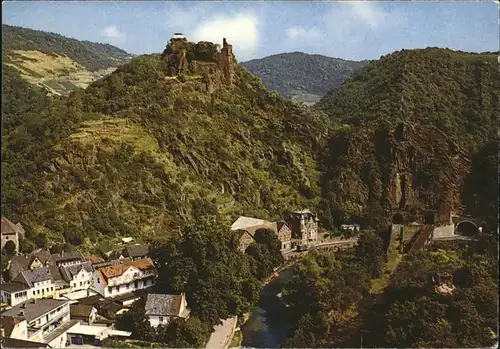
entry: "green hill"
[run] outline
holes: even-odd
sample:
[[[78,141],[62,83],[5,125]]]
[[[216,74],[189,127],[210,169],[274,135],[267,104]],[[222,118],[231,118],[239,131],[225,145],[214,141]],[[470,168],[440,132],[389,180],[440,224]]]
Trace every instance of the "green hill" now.
[[[14,69],[29,83],[42,87],[52,94],[66,95],[73,90],[80,88],[84,88],[94,81],[110,73],[119,66],[131,60],[132,55],[118,48],[108,44],[95,43],[68,38],[58,34],[7,25],[2,25],[2,60],[4,69],[9,67]]]
[[[245,68],[253,74],[261,78],[265,86],[272,90],[277,90],[282,97],[293,100],[300,103],[312,104],[316,102],[332,88],[340,86],[345,79],[353,73],[367,65],[369,61],[363,61],[359,62],[346,60],[319,55],[312,55],[300,52],[293,52],[274,55],[260,59],[256,59],[241,63]]]
[[[422,50],[405,50],[383,57],[347,79],[340,88],[332,90],[314,107],[328,114],[341,130],[333,138],[324,162],[323,190],[325,206],[330,207],[333,217],[385,217],[384,225],[395,210],[411,211],[425,208],[441,210],[444,214],[448,209],[478,214],[478,203],[483,206],[492,199],[468,187],[481,177],[489,192],[498,192],[497,180],[489,178],[499,162],[488,161],[489,170],[477,170],[481,165],[471,166],[471,158],[477,164],[483,162],[475,155],[489,143],[496,142],[498,117],[499,77],[496,54],[477,54],[451,51],[446,49],[429,48]],[[494,222],[497,213],[482,211],[482,217]],[[471,191],[479,195],[472,200]]]
[[[316,159],[326,137],[325,128],[326,119],[319,115],[314,115],[266,90],[259,80],[237,65],[233,86],[227,86],[215,64],[201,52],[189,54],[189,69],[176,76],[171,76],[169,64],[176,61],[175,55],[150,55],[137,57],[108,76],[69,96],[51,101],[40,95],[26,106],[28,96],[37,92],[19,80],[9,93],[20,98],[8,98],[5,108],[11,112],[3,117],[11,121],[9,129],[4,130],[2,156],[2,213],[16,220],[21,219],[32,235],[43,231],[53,242],[64,237],[76,245],[84,240],[87,246],[98,246],[102,241],[125,235],[141,238],[177,232],[178,227],[204,214],[219,212],[224,216],[233,218],[241,214],[278,218],[283,210],[316,206],[320,191]],[[211,84],[211,92],[207,91],[207,84]],[[25,108],[17,115],[19,107]]]
[[[229,85],[225,73],[217,61],[219,54],[214,44],[201,42],[156,54],[137,57],[108,76],[66,97],[49,97],[10,70],[4,70],[2,149],[2,213],[15,221],[22,220],[31,236],[44,232],[52,242],[64,240],[91,248],[124,235],[131,235],[139,239],[176,233],[181,226],[205,214],[219,213],[228,221],[241,214],[276,219],[284,210],[306,208],[319,212],[324,227],[351,220],[375,227],[386,227],[395,211],[402,210],[409,213],[428,208],[462,210],[490,219],[496,207],[491,195],[497,187],[495,176],[495,125],[498,119],[498,77],[493,54],[481,55],[434,49],[397,52],[367,66],[326,96],[316,108],[303,108],[268,91],[260,81],[239,65],[235,66],[233,84]],[[484,183],[486,187],[479,191],[477,183]]]

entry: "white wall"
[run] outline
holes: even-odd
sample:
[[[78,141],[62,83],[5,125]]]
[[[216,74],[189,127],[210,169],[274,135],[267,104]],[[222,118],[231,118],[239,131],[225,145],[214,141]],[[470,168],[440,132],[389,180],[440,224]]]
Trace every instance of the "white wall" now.
[[[433,233],[433,238],[440,238],[447,237],[451,237],[455,235],[454,233],[455,229],[454,224],[450,224],[445,226],[435,227]]]
[[[24,320],[19,323],[15,325],[11,334],[10,338],[12,338],[26,340],[28,339],[27,326],[27,322],[28,321]]]
[[[52,280],[48,280],[37,283],[34,283],[34,287],[31,288],[31,294],[35,297],[42,298],[40,297],[46,296],[44,297],[49,297],[53,295],[55,289],[55,285],[53,284]]]
[[[153,327],[157,327],[160,325],[167,326],[170,320],[170,317],[164,317],[162,318],[162,322],[160,322],[160,317],[158,316],[148,316],[150,324]]]
[[[1,290],[0,296],[0,300],[2,303],[6,303],[10,305],[11,306],[15,306],[29,299],[31,299],[31,295],[32,295],[31,291],[29,289],[23,291],[15,292],[11,294],[3,290]]]
[[[38,327],[43,326],[58,318],[64,317],[62,318],[64,319],[60,322],[64,322],[69,321],[70,317],[69,312],[70,312],[70,308],[69,304],[65,304],[53,310],[48,313],[49,317],[48,322],[46,317],[47,313],[31,321],[30,322],[30,326],[34,326]]]
[[[154,282],[153,279],[146,280],[140,279],[146,276],[151,278],[155,273],[145,273],[135,268],[131,267],[121,276],[109,279],[107,285],[103,285],[98,275],[97,271],[94,272],[91,283],[91,289],[100,294],[106,298],[111,297],[115,297],[123,294],[153,286]],[[135,284],[137,281],[137,288]]]
[[[65,332],[48,343],[49,344],[51,348],[62,348],[66,347],[67,339],[67,332]]]
[[[73,292],[81,290],[87,290],[91,285],[94,275],[92,272],[88,272],[86,271],[82,268],[78,274],[74,276],[72,280],[70,282],[70,292]]]

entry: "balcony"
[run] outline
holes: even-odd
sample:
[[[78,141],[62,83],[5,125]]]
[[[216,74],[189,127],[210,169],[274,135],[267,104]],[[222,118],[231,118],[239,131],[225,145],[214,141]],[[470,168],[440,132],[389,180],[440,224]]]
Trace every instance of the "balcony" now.
[[[77,320],[71,320],[61,324],[55,328],[47,334],[44,334],[43,339],[43,343],[48,343],[52,341],[69,330],[74,326],[78,324],[80,322]]]

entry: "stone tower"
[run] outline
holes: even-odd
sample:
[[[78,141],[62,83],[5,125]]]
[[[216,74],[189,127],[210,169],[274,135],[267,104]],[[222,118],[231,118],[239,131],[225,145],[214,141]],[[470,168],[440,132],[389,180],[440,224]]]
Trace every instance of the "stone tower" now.
[[[233,81],[234,73],[234,63],[232,49],[232,45],[228,44],[225,37],[223,40],[223,44],[220,55],[219,60],[219,67],[223,72],[227,85],[232,85]]]

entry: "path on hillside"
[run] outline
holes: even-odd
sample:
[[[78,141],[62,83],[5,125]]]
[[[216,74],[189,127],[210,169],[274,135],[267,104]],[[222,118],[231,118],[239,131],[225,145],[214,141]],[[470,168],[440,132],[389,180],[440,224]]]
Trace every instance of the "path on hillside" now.
[[[211,335],[209,340],[206,346],[207,349],[227,349],[229,346],[233,337],[236,326],[237,320],[237,316],[223,320],[221,325],[215,326],[214,331]]]

